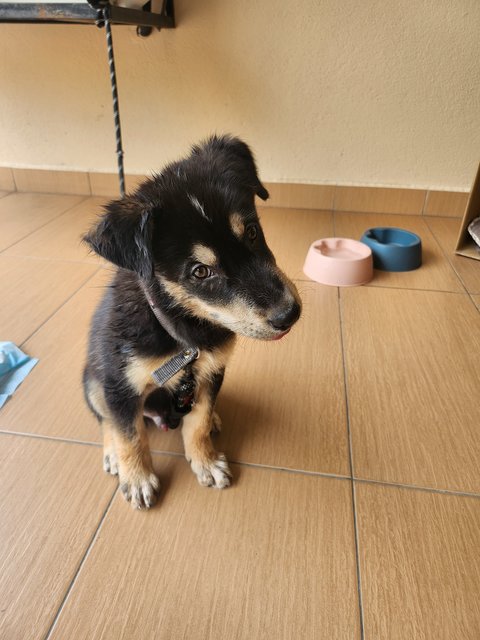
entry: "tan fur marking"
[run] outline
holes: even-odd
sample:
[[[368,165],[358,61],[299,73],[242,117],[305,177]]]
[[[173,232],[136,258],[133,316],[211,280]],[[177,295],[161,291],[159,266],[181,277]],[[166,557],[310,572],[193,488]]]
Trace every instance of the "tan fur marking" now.
[[[202,382],[206,380],[216,373],[225,368],[232,353],[237,339],[233,335],[231,339],[220,347],[211,351],[201,351],[200,356],[197,361],[195,361],[193,369],[196,377],[199,382]]]
[[[135,422],[136,432],[135,437],[127,437],[118,429],[113,428],[112,433],[116,454],[118,458],[119,485],[126,498],[134,508],[150,508],[156,501],[156,495],[160,487],[160,482],[154,473],[147,435],[141,412],[137,417]]]
[[[204,245],[200,244],[196,244],[193,248],[192,254],[194,259],[203,264],[210,266],[215,266],[218,261],[217,257],[214,251],[210,248]]]
[[[110,420],[102,420],[103,442],[103,470],[112,475],[118,475],[118,459],[116,453],[112,430],[114,428]]]
[[[143,420],[137,420],[136,427],[137,433],[136,437],[132,439],[124,437],[118,429],[112,429],[115,447],[121,468],[121,476],[126,476],[131,481],[140,476],[144,477],[145,471],[152,471],[152,464],[146,431]]]
[[[104,418],[108,418],[109,414],[108,408],[105,400],[103,388],[99,382],[93,378],[88,380],[87,387],[87,392],[88,398],[92,406],[97,413]]]
[[[209,320],[228,328],[233,332],[259,339],[268,339],[274,336],[275,332],[269,324],[265,312],[249,305],[247,301],[239,297],[226,305],[217,305],[208,303],[198,298],[193,297],[183,286],[163,278],[158,278],[167,292],[182,306],[195,316]],[[295,300],[301,305],[301,301],[295,286],[279,268],[273,265],[272,269],[282,281]]]
[[[153,371],[161,366],[175,354],[173,353],[160,357],[148,357],[132,356],[125,370],[125,374],[132,388],[133,388],[139,396],[145,391],[146,387],[152,384],[151,374]]]
[[[110,421],[105,421],[102,425],[103,435],[104,451],[114,449],[113,439],[112,432],[112,427]]]
[[[190,461],[192,469],[196,475],[200,484],[204,486],[215,486],[219,488],[229,487],[231,480],[231,474],[225,456],[214,449],[210,436],[212,424],[213,404],[208,393],[201,389],[191,413],[185,416],[182,431],[186,458]]]
[[[265,316],[258,313],[244,301],[239,298],[233,302],[225,306],[209,304],[197,298],[192,298],[190,293],[184,289],[181,285],[172,282],[165,279],[161,279],[162,284],[170,295],[180,304],[198,318],[203,318],[217,323],[230,329],[234,332],[258,338],[267,337],[272,333],[265,320]]]
[[[188,460],[196,460],[207,461],[214,457],[215,453],[210,437],[211,424],[213,409],[212,404],[207,394],[202,390],[197,396],[194,410],[184,418],[182,433],[185,449],[185,454]]]
[[[173,297],[175,301],[176,301],[195,316],[200,318],[211,319],[211,316],[208,310],[208,305],[196,298],[192,297],[190,293],[177,283],[167,280],[163,278],[159,278],[167,293]]]
[[[235,212],[230,215],[229,219],[232,230],[234,234],[237,238],[242,238],[244,233],[245,228],[243,218],[240,214]]]
[[[174,355],[173,351],[172,353],[160,358],[156,357],[147,357],[133,356],[126,367],[125,374],[131,386],[137,394],[145,396],[153,390],[154,386],[151,376],[151,373],[162,365]],[[231,336],[233,337],[220,347],[210,352],[201,350],[199,358],[194,364],[194,370],[197,378],[203,382],[211,376],[225,367],[232,352],[235,345],[235,336]],[[180,371],[165,384],[165,388],[174,388],[184,372]]]

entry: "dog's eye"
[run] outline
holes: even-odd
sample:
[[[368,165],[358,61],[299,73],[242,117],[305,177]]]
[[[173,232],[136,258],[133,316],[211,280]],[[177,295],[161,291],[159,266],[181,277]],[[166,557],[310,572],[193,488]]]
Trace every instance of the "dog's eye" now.
[[[205,265],[200,264],[196,266],[195,266],[193,270],[192,271],[192,275],[196,278],[200,280],[203,280],[213,275],[213,271],[208,267]]]
[[[248,239],[252,242],[254,242],[258,235],[258,228],[256,224],[254,223],[250,223],[246,228],[246,235]]]

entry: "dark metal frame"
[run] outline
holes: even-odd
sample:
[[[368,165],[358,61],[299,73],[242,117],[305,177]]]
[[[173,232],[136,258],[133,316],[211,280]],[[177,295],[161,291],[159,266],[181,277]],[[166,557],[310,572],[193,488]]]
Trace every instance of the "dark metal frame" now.
[[[0,22],[11,23],[52,23],[75,24],[97,24],[99,19],[100,2],[97,9],[86,2],[78,2],[57,4],[47,3],[23,3],[19,2],[11,3],[0,2]],[[109,10],[112,24],[135,25],[142,27],[175,28],[174,6],[172,0],[164,0],[161,13],[152,13],[151,8],[151,2],[147,2],[142,9],[132,9],[110,5]]]
[[[147,37],[155,27],[158,29],[175,27],[174,8],[174,0],[163,0],[161,13],[155,13],[151,12],[151,0],[147,1],[139,10],[110,5],[108,0],[88,0],[88,2],[55,4],[27,3],[0,3],[0,22],[13,23],[27,23],[94,24],[98,27],[105,27],[107,40],[107,49],[112,92],[120,196],[125,197],[125,182],[119,106],[111,25],[137,25],[137,35]]]

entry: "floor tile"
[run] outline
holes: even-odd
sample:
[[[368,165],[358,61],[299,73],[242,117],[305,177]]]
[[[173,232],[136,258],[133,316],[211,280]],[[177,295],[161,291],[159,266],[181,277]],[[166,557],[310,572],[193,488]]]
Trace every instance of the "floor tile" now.
[[[356,497],[365,634],[365,638],[383,640],[454,640],[478,640],[480,626],[480,556],[479,552],[480,499],[435,494],[396,488],[357,484]]]
[[[265,470],[234,467],[235,485],[224,491],[200,488],[184,460],[162,457],[156,461],[165,488],[159,505],[148,513],[134,512],[118,493],[97,540],[71,592],[51,639],[154,640],[185,638],[192,640],[302,639],[309,640],[359,639],[350,482]]]
[[[2,304],[0,308],[1,340],[10,340],[19,345],[25,340],[84,283],[94,274],[97,268],[93,265],[64,263],[13,257],[0,254],[0,280],[2,284]]]
[[[83,196],[65,195],[55,195],[20,193],[14,193],[0,199],[0,227],[2,231],[0,239],[0,251],[15,243],[69,209],[82,200]]]
[[[480,492],[480,477],[477,470],[480,451],[478,390],[480,386],[480,321],[478,313],[467,295],[363,287],[341,291],[341,297],[350,423],[352,438],[354,470],[357,477],[469,492]]]
[[[114,491],[111,480],[97,471],[101,465],[101,451],[96,448],[0,434],[0,637],[6,640],[30,640],[44,638],[53,620],[81,560],[84,555]]]
[[[228,366],[225,381],[219,396],[217,408],[223,422],[222,434],[215,436],[215,446],[231,460],[345,475],[350,475],[341,346],[338,319],[337,289],[311,283],[299,283],[304,305],[303,318],[287,337],[275,343],[240,338],[232,359]],[[181,436],[179,430],[167,432],[152,431],[151,446],[155,449],[183,452]]]
[[[408,272],[390,272],[375,270],[373,279],[369,285],[374,286],[436,290],[443,291],[463,291],[463,288],[428,227],[424,219],[417,216],[408,216],[377,214],[357,214],[335,213],[335,235],[341,237],[349,237],[359,240],[365,230],[373,227],[382,226],[397,227],[411,231],[419,235],[422,241],[422,265],[419,269]]]
[[[329,212],[325,212],[306,210],[294,210],[262,208],[258,210],[268,245],[274,254],[278,264],[290,278],[309,280],[303,273],[303,265],[309,247],[316,239],[333,236],[333,215]]]
[[[60,217],[52,221],[5,251],[5,255],[28,256],[42,258],[87,262],[100,265],[101,259],[90,251],[87,246],[82,243],[81,238],[101,211],[101,207],[106,200],[102,198],[87,198]]]
[[[0,429],[76,439],[86,441],[101,441],[98,424],[86,407],[84,402],[81,379],[85,360],[88,329],[93,312],[104,288],[110,279],[110,273],[102,269],[46,323],[22,347],[29,355],[39,358],[39,362],[0,411]]]
[[[460,220],[441,218],[429,218],[427,223],[432,231],[453,267],[468,291],[471,293],[480,293],[480,260],[478,260],[454,254],[461,223]]]

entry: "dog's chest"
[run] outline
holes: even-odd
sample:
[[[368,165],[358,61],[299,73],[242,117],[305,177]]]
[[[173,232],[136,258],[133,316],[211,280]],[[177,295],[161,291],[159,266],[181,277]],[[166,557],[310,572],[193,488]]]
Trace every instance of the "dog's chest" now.
[[[125,374],[130,386],[141,396],[147,388],[151,389],[154,385],[152,377],[152,372],[161,367],[177,353],[172,352],[161,356],[146,356],[134,354],[130,356],[125,368]],[[224,369],[233,350],[235,342],[234,337],[220,346],[211,350],[200,350],[199,357],[192,364],[192,369],[197,386],[201,385],[217,373]],[[184,370],[182,369],[171,377],[163,386],[168,389],[175,389],[184,374]]]

